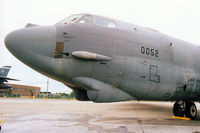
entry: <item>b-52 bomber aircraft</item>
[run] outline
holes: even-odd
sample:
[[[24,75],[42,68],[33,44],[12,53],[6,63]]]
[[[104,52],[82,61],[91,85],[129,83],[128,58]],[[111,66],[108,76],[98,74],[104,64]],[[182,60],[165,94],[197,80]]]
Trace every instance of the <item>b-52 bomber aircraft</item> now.
[[[185,116],[195,120],[197,114],[197,110],[194,102],[200,102],[200,47],[184,41],[173,38],[151,29],[134,25],[117,20],[95,15],[87,14],[77,14],[69,17],[61,21],[54,25],[48,26],[41,26],[32,24],[28,24],[25,28],[14,31],[8,34],[5,39],[5,43],[8,50],[21,61],[42,74],[52,78],[63,83],[67,86],[73,89],[76,99],[81,101],[106,102],[116,102],[130,100],[141,100],[164,101],[175,101],[173,112],[175,116]]]
[[[4,66],[0,68],[0,89],[5,89],[12,88],[8,85],[4,83],[7,82],[9,81],[7,80],[11,80],[18,81],[17,79],[8,78],[7,76],[9,71],[10,71],[11,66]]]

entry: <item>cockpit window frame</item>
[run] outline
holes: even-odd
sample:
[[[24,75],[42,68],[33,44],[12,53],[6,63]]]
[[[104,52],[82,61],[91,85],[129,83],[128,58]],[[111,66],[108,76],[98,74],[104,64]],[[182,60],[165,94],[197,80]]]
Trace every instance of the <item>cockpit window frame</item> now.
[[[62,22],[69,18],[73,16],[79,16],[77,15],[81,16],[79,17],[74,21],[72,23],[75,23],[84,16],[86,15],[83,14],[75,14],[71,15],[68,17],[58,22],[57,24],[70,24],[70,23]]]
[[[95,24],[99,26],[101,26],[105,27],[105,22],[103,18],[102,20],[102,17],[97,16],[93,16]],[[97,19],[101,20],[102,21],[103,19],[103,25],[98,22]]]
[[[77,23],[81,24],[80,22],[86,17],[88,16],[91,17],[92,20],[91,23],[81,23],[84,24],[90,24],[98,26],[101,26],[107,28],[118,29],[119,27],[117,23],[116,24],[115,20],[100,16],[93,15],[89,14],[74,14],[58,22],[57,24],[64,24]],[[68,18],[72,17],[73,16],[81,16],[79,17],[74,21],[69,23],[66,23],[62,22]],[[103,24],[98,23],[96,20],[96,18],[101,20],[102,22],[103,20]],[[115,25],[114,26],[110,26],[109,27],[108,22],[112,22],[110,23]]]
[[[112,29],[118,28],[118,26],[115,22],[114,20],[108,19],[104,19],[107,20],[113,24],[114,24],[114,27],[111,27],[107,26],[107,28],[114,28]]]
[[[82,24],[91,24],[95,25],[95,23],[94,19],[92,15],[84,15],[78,19],[79,20],[75,22],[77,23]],[[80,23],[80,21],[81,21],[85,18],[87,17],[91,17],[92,20],[91,23]]]
[[[118,28],[118,25],[117,24],[114,20],[102,17],[98,16],[92,16],[94,20],[95,25],[96,25],[108,28],[114,28],[112,29]],[[95,17],[98,18],[102,19],[104,22],[103,26],[102,24],[98,24],[96,21]],[[115,26],[113,27],[109,27],[106,23],[106,21],[113,23]]]

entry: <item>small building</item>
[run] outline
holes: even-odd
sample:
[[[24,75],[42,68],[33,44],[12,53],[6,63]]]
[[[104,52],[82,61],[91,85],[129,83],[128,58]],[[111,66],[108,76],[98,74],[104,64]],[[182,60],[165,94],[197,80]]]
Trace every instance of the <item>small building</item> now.
[[[10,84],[6,84],[12,87],[8,89],[0,89],[0,96],[7,96],[11,95],[24,96],[35,96],[40,94],[41,87],[40,89],[40,87],[32,86],[17,84],[12,84],[8,83]]]

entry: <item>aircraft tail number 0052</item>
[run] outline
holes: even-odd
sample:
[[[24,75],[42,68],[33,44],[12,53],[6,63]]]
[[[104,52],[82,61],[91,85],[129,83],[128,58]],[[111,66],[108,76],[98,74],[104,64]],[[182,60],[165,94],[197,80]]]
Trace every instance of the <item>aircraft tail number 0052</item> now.
[[[144,54],[153,56],[158,57],[159,57],[158,54],[159,54],[158,50],[151,48],[146,48],[142,46],[141,49],[141,53]]]

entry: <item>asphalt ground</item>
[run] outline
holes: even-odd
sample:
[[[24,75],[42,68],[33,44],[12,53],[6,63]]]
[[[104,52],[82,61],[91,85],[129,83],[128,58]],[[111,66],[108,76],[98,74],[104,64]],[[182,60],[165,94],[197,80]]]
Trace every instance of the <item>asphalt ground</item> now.
[[[135,101],[112,103],[102,103],[84,102],[69,100],[34,99],[6,98],[0,98],[0,113],[5,111],[5,121],[2,127],[1,133],[180,133],[200,133],[200,104],[196,103],[198,110],[198,115],[197,120],[182,120],[172,119],[173,114],[172,112],[173,102],[139,102]]]

